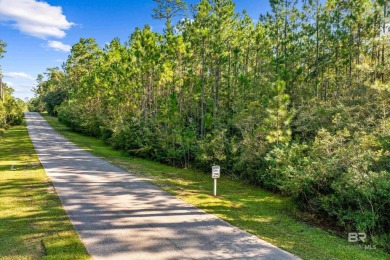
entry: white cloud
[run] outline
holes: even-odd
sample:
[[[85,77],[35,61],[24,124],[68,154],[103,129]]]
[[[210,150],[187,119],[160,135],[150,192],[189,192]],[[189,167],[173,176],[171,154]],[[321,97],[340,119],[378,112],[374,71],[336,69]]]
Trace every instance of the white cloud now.
[[[13,87],[16,85],[12,82],[7,81],[3,82],[6,83],[8,87]]]
[[[0,0],[0,21],[10,21],[14,27],[26,34],[36,37],[45,39],[49,37],[63,38],[65,35],[65,31],[71,28],[75,24],[68,21],[65,15],[62,14],[62,8],[60,7],[52,6],[45,2],[33,0]]]
[[[25,79],[30,80],[35,80],[35,78],[30,75],[23,72],[6,72],[5,74],[4,72],[4,77],[9,78]]]
[[[14,89],[13,97],[14,96],[22,99],[28,97],[26,98],[30,98],[34,96],[34,94],[32,91],[33,88],[37,86],[35,85],[27,85],[22,84],[18,85],[15,85],[11,87]]]
[[[70,45],[67,45],[61,42],[57,41],[48,41],[48,47],[49,47],[57,51],[68,52],[70,51],[71,47]]]

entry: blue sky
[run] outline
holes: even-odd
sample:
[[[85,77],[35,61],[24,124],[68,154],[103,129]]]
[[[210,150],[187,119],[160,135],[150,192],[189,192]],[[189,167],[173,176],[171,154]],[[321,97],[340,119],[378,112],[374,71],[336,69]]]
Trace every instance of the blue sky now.
[[[164,26],[164,22],[152,19],[152,9],[154,5],[153,0],[45,0],[0,0],[0,39],[7,43],[5,58],[0,60],[4,76],[3,80],[15,89],[15,96],[20,98],[33,97],[31,90],[35,85],[37,75],[44,72],[49,67],[60,67],[63,61],[67,59],[70,46],[78,42],[81,37],[86,38],[90,37],[95,38],[102,47],[115,37],[119,37],[122,42],[127,40],[136,27],[142,27],[146,24],[151,25],[154,31],[161,32]],[[240,12],[245,9],[253,19],[258,19],[259,15],[269,11],[268,0],[235,0],[236,6],[236,11]],[[187,4],[197,4],[199,0],[186,0]]]

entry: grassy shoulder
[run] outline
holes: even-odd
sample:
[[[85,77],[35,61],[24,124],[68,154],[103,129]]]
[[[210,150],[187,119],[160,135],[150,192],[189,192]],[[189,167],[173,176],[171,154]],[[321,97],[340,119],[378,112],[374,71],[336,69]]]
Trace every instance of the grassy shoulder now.
[[[127,171],[143,177],[162,189],[180,198],[185,201],[198,207],[277,246],[306,259],[389,259],[390,255],[376,249],[365,249],[364,245],[348,243],[347,238],[341,238],[327,231],[314,227],[295,219],[291,214],[294,209],[294,204],[288,199],[263,190],[223,176],[218,181],[218,190],[219,196],[215,197],[212,196],[213,183],[210,174],[188,169],[180,169],[143,159],[131,157],[106,145],[100,140],[71,132],[55,118],[45,115],[44,116],[51,126],[71,141],[99,157],[109,161]]]
[[[0,259],[89,259],[89,256],[68,218],[52,185],[39,161],[29,137],[25,124],[9,128],[0,139],[0,246]]]

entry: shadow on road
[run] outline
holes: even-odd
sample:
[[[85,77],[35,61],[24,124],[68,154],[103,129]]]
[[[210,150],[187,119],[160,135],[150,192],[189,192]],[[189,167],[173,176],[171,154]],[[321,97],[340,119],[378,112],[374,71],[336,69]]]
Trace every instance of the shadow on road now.
[[[52,180],[56,190],[72,222],[93,258],[164,259],[214,259],[218,258],[235,259],[263,258],[272,259],[294,259],[293,255],[279,249],[264,241],[190,205],[109,163],[94,156],[69,142],[51,128],[38,113],[26,113],[29,132],[42,164]]]

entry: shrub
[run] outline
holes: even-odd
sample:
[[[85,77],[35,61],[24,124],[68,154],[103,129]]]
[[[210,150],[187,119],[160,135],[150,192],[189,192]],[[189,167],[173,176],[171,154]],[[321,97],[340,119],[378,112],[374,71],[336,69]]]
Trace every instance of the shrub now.
[[[215,130],[211,133],[207,134],[203,140],[198,140],[198,145],[199,149],[196,157],[196,162],[197,166],[204,170],[209,171],[211,165],[218,165],[223,166],[226,164],[227,156],[227,145],[228,140],[226,138],[226,128],[221,130]]]
[[[266,186],[278,189],[285,193],[293,196],[303,208],[320,216],[325,213],[329,218],[334,218],[338,221],[338,225],[342,226],[349,230],[364,232],[373,235],[376,240],[382,235],[390,232],[390,226],[388,221],[390,216],[390,173],[388,164],[390,153],[383,146],[376,135],[363,132],[357,132],[352,135],[345,129],[332,134],[322,128],[318,133],[313,144],[310,148],[304,144],[296,144],[286,147],[276,147],[266,156],[269,167],[263,181]]]

